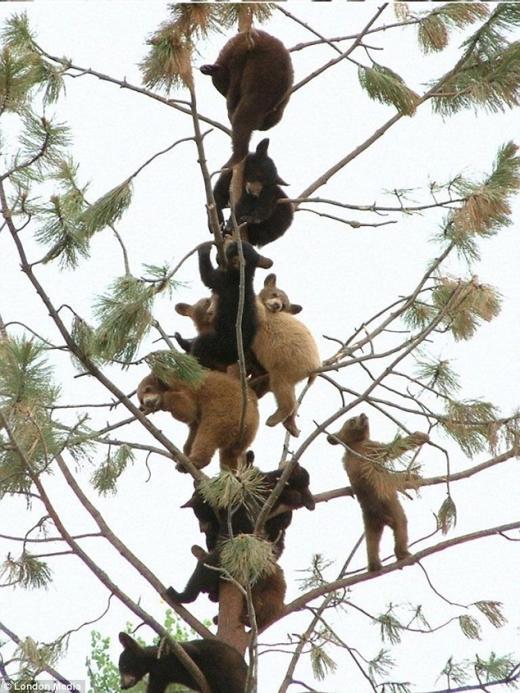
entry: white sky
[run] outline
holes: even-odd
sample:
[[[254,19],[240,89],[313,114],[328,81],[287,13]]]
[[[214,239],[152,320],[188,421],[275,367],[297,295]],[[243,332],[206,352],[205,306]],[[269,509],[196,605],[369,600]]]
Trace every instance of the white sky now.
[[[365,319],[413,288],[438,248],[430,242],[443,213],[399,218],[396,225],[358,230],[300,211],[286,236],[263,250],[273,260],[279,283],[304,310],[300,317],[318,339],[324,359],[335,349],[322,335],[345,338]],[[518,136],[518,112],[490,116],[466,112],[444,121],[426,105],[412,118],[405,118],[315,194],[353,204],[396,204],[384,190],[421,187],[410,196],[418,202],[429,202],[428,181],[444,181],[459,172],[479,177],[490,171],[498,146]],[[518,651],[518,545],[494,538],[445,551],[423,562],[435,587],[450,599],[464,604],[483,598],[503,601],[509,625],[498,631],[483,621],[482,642],[465,640],[455,623],[433,635],[405,633],[392,655],[400,662],[390,679],[416,683],[415,691],[430,690],[450,653],[457,659]],[[67,93],[56,109],[58,119],[69,122],[74,139],[72,150],[92,200],[118,184],[154,153],[192,132],[190,118],[155,101],[88,76],[67,81]],[[393,115],[393,108],[372,102],[360,89],[354,64],[342,62],[295,94],[280,125],[269,132],[271,154],[293,197]],[[105,499],[90,495],[116,533],[167,584],[182,587],[195,565],[188,548],[204,541],[190,512],[177,509],[191,495],[191,477],[177,474],[165,458],[149,458],[150,481],[143,452],[122,477],[117,497]],[[167,17],[166,2],[46,2],[1,4],[0,21],[18,9],[27,11],[40,43],[49,53],[71,57],[73,62],[140,85],[138,63],[145,53],[144,39]],[[480,245],[484,259],[473,268],[481,281],[497,286],[504,298],[502,314],[466,344],[446,338],[429,345],[430,353],[450,359],[461,377],[462,397],[491,399],[506,415],[518,406],[519,290],[517,220],[520,207],[515,201],[512,227]],[[133,272],[139,276],[141,263],[174,262],[208,236],[202,183],[193,143],[183,144],[154,162],[135,181],[133,205],[117,227],[128,245]],[[46,592],[0,591],[0,618],[16,632],[48,642],[66,630],[103,613],[107,593],[75,557],[51,559],[55,580]],[[327,575],[332,579],[363,529],[356,501],[343,498],[295,513],[281,561],[288,583],[288,601],[297,596],[299,572],[317,551],[335,562]],[[518,462],[512,461],[452,487],[459,523],[450,536],[518,520]],[[94,298],[123,270],[120,251],[108,229],[93,238],[91,259],[73,272],[61,272],[53,264],[38,268],[38,276],[56,305],[67,302],[88,319]],[[434,596],[417,565],[354,587],[351,601],[373,614],[384,613],[388,604],[422,604],[433,626],[461,613]],[[444,73],[456,59],[456,49],[426,57],[418,51],[414,27],[374,34],[367,43],[385,48],[375,56],[420,93],[426,82]],[[21,273],[12,242],[5,230],[0,236],[2,315],[4,321],[21,320],[56,342],[58,337],[36,294]],[[283,5],[327,37],[357,32],[375,12],[376,3],[289,3]],[[83,543],[122,588],[161,621],[164,605],[119,557],[95,539]],[[315,493],[346,485],[340,449],[329,447],[322,436],[303,457]],[[324,684],[312,680],[308,658],[302,658],[295,677],[326,693],[364,693],[369,689],[345,650],[328,648],[339,667]],[[331,624],[348,644],[372,659],[381,647],[377,627],[351,609],[329,615]],[[335,389],[320,379],[308,394],[300,411],[301,440],[341,405]],[[412,541],[429,533],[446,491],[440,487],[425,488],[415,501],[404,501]],[[53,356],[65,403],[111,400],[100,386],[86,378],[72,379],[74,372],[67,357]],[[57,475],[48,483],[70,531],[87,532],[95,529]],[[6,499],[0,506],[0,532],[22,534],[42,515],[37,503],[29,514],[22,501]],[[277,467],[285,429],[261,427],[253,447],[259,467],[266,470]],[[70,679],[86,678],[84,661],[89,651],[89,626],[72,636],[69,652],[57,668]],[[198,71],[196,81],[200,112],[227,124],[224,99]],[[289,658],[279,653],[260,657],[260,693],[272,693],[280,685]],[[279,12],[264,27],[290,46],[313,37]],[[335,55],[328,46],[293,53],[296,81]],[[291,616],[262,635],[261,643],[277,643],[307,627],[310,613]],[[189,284],[175,294],[173,301],[194,301],[203,294],[194,257],[184,265],[177,278]],[[113,599],[110,613],[94,627],[117,641],[117,632],[135,617]],[[228,156],[229,139],[217,129],[204,139],[210,170],[216,170]],[[193,333],[189,321],[175,314],[171,303],[160,298],[155,315],[169,332]],[[353,411],[369,413],[374,439],[388,440],[397,432],[393,423],[366,405]],[[161,413],[152,420],[180,447],[186,435],[185,427]],[[129,393],[146,371],[145,366],[125,372],[108,369],[115,382]],[[444,461],[431,449],[422,450],[425,477],[444,473]],[[197,65],[213,61],[226,37],[217,35],[201,47]],[[362,372],[346,368],[337,379],[354,390],[367,384]],[[127,417],[120,407],[114,412],[92,410],[93,427]],[[202,595],[191,610],[199,618],[212,618],[215,608]],[[461,470],[488,456],[471,460],[452,449],[452,471]],[[125,440],[147,440],[137,425],[117,431]],[[345,218],[373,222],[381,218],[345,209]],[[262,422],[273,411],[274,403],[269,395],[260,404]],[[402,420],[411,431],[425,426],[424,422],[410,415]],[[384,532],[382,556],[392,553],[391,532]],[[31,259],[44,253],[24,234]],[[0,557],[21,546],[0,540]],[[447,266],[454,275],[467,273],[465,267],[452,261]],[[364,546],[354,559],[353,568],[365,566]],[[85,485],[93,469],[75,471]],[[391,7],[382,14],[386,24],[395,21]],[[101,462],[107,450],[99,446],[94,463]],[[153,348],[151,337],[143,346],[142,355]],[[354,57],[366,63],[362,49]],[[216,460],[206,471],[218,472]],[[266,275],[258,271],[257,287]],[[339,209],[315,207],[336,214]],[[265,134],[254,134],[255,145]]]

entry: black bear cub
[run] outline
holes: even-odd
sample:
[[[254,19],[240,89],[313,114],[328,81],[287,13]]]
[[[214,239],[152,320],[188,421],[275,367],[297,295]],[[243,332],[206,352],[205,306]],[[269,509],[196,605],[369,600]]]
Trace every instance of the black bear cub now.
[[[179,683],[195,691],[200,691],[192,677],[171,651],[159,656],[159,648],[155,646],[143,647],[126,633],[121,632],[118,637],[124,649],[120,656],[119,663],[121,689],[125,690],[134,686],[147,674],[150,674],[146,693],[164,693],[170,684]],[[244,693],[247,675],[247,666],[242,656],[232,647],[223,642],[216,640],[205,639],[179,643],[205,676],[212,693]]]
[[[228,115],[232,128],[232,143],[233,155],[224,166],[229,167],[235,166],[247,155],[250,138],[253,130],[268,130],[280,121],[290,96],[293,79],[293,70],[290,54],[281,41],[263,31],[255,30],[250,32],[241,32],[230,39],[221,50],[215,63],[201,66],[201,73],[211,76],[215,87],[226,99]]]
[[[285,532],[292,520],[292,511],[304,507],[314,511],[315,503],[309,487],[310,479],[308,471],[297,462],[264,527],[265,538],[272,543],[275,556],[279,558],[284,549]],[[218,539],[229,537],[228,514],[226,509],[217,512],[196,489],[191,498],[182,507],[192,509],[199,522],[200,530],[205,534],[207,549],[211,552],[217,547]],[[257,514],[281,476],[283,467],[269,472],[261,472],[264,484],[264,489],[259,499],[251,499],[247,504],[234,508],[231,521],[233,535],[253,533]],[[254,457],[252,451],[248,451],[247,458],[250,465]]]
[[[287,196],[279,186],[287,185],[279,176],[274,162],[267,154],[269,139],[266,138],[259,143],[255,153],[249,153],[245,160],[243,190],[235,209],[235,215],[238,224],[247,223],[247,241],[253,245],[263,246],[281,237],[292,223],[294,214],[292,204],[288,202],[279,203],[278,200],[287,200]],[[225,171],[220,176],[213,191],[220,222],[223,223],[222,209],[230,206],[229,191],[232,175],[231,171]]]
[[[237,362],[238,354],[235,323],[237,318],[240,294],[240,262],[237,242],[228,243],[225,248],[227,269],[214,268],[210,257],[212,242],[200,244],[198,251],[200,276],[203,283],[215,293],[217,300],[212,327],[206,332],[197,336],[193,341],[183,339],[178,332],[175,336],[181,347],[189,349],[191,354],[196,357],[203,366],[213,369],[219,369]],[[242,319],[242,339],[245,352],[249,349],[257,331],[258,320],[253,282],[256,267],[268,268],[272,266],[272,261],[262,256],[249,244],[244,242],[242,248],[245,263],[244,272],[245,278],[244,303]]]

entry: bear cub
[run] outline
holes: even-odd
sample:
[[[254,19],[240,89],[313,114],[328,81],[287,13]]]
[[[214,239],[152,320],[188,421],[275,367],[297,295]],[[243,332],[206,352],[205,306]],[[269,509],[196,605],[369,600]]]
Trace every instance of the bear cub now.
[[[386,456],[387,446],[370,440],[369,420],[365,413],[346,421],[338,432],[327,437],[329,444],[337,445],[341,442],[348,446],[343,458],[343,463],[356,498],[361,507],[364,522],[369,572],[381,570],[382,566],[379,556],[379,546],[384,527],[388,526],[393,530],[395,543],[394,551],[397,559],[401,560],[411,555],[408,549],[407,519],[403,508],[398,499],[397,491],[402,490],[406,475],[392,472],[381,467],[380,460]],[[421,445],[429,440],[428,436],[419,431],[402,439],[403,446],[402,450],[408,450]]]
[[[158,646],[143,647],[128,634],[120,631],[119,640],[124,649],[119,658],[120,686],[123,691],[134,686],[147,674],[149,675],[147,693],[164,693],[169,685],[173,683],[181,684],[195,691],[200,691],[191,675],[179,661],[173,652],[166,652],[160,655]],[[244,693],[247,679],[247,667],[243,658],[236,649],[219,640],[203,639],[178,643],[190,657],[204,675],[212,693]]]
[[[293,80],[293,69],[290,54],[281,41],[264,31],[253,30],[239,33],[230,39],[221,50],[215,63],[203,65],[200,69],[203,74],[210,75],[214,86],[226,99],[228,116],[232,127],[232,156],[224,166],[230,168],[242,161],[247,154],[250,139],[253,130],[268,130],[280,121],[290,97]]]
[[[208,465],[217,449],[219,450],[221,467],[236,468],[239,458],[247,449],[254,439],[258,428],[259,420],[256,395],[248,388],[247,394],[248,398],[243,430],[240,427],[242,412],[242,388],[238,380],[220,372],[208,371],[203,374],[201,382],[196,385],[190,385],[178,378],[172,377],[167,384],[151,373],[138,384],[137,393],[141,411],[147,414],[160,410],[170,412],[174,418],[189,425],[189,435],[182,450],[199,470]],[[179,471],[185,471],[182,466],[178,466]]]
[[[254,246],[263,246],[274,241],[282,236],[292,223],[294,214],[293,205],[288,202],[279,203],[279,200],[287,200],[287,196],[279,186],[287,185],[279,175],[272,159],[267,154],[269,139],[265,138],[259,143],[255,153],[249,153],[245,159],[242,192],[235,209],[235,216],[238,224],[247,223],[246,240]],[[230,188],[232,175],[232,171],[225,171],[220,176],[214,188],[213,193],[220,222],[224,221],[222,209],[230,206]],[[226,229],[230,231],[230,221]]]
[[[198,249],[200,277],[203,283],[212,290],[216,298],[212,326],[192,340],[184,340],[179,333],[175,333],[175,337],[182,348],[187,349],[206,367],[219,370],[238,361],[238,353],[235,324],[238,312],[240,293],[240,263],[238,246],[235,241],[225,244],[225,253],[228,269],[214,268],[210,257],[212,242],[200,244]],[[262,256],[248,243],[244,242],[242,248],[244,259],[244,303],[242,319],[242,338],[244,351],[248,350],[255,336],[258,324],[255,295],[253,285],[254,274],[257,267],[268,268],[272,266],[272,261]]]

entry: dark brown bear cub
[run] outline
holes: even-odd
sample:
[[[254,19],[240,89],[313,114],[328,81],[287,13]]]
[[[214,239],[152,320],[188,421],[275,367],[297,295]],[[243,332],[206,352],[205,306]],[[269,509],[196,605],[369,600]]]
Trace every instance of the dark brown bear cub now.
[[[279,200],[288,200],[287,196],[279,186],[287,184],[279,177],[274,161],[267,155],[269,140],[266,138],[259,143],[255,153],[249,153],[245,159],[244,174],[242,193],[236,205],[235,212],[236,219],[238,224],[247,223],[246,237],[249,243],[258,246],[263,246],[281,237],[292,223],[294,214],[292,204],[288,202],[279,202]],[[232,175],[231,171],[225,171],[220,176],[213,191],[220,222],[223,223],[222,209],[228,207],[230,203],[230,187]]]
[[[355,495],[362,509],[367,549],[369,571],[379,571],[382,567],[379,557],[379,547],[384,525],[391,527],[394,533],[395,545],[395,554],[398,559],[403,559],[410,555],[408,547],[407,518],[397,496],[397,491],[403,488],[403,475],[393,473],[381,467],[380,460],[385,457],[387,446],[370,440],[369,421],[365,413],[346,421],[338,432],[328,436],[328,442],[335,445],[342,441],[348,447],[343,458],[343,462]],[[419,446],[428,441],[428,435],[417,432],[402,439],[402,452]]]
[[[224,45],[215,63],[201,66],[201,72],[211,76],[215,88],[226,97],[228,115],[232,128],[232,143],[233,155],[224,166],[233,167],[247,155],[252,130],[268,130],[280,121],[285,107],[288,103],[293,82],[293,69],[289,52],[279,40],[264,31],[254,30],[235,35]]]
[[[125,690],[134,686],[147,674],[150,674],[146,693],[164,693],[170,684],[179,683],[195,691],[200,691],[192,677],[171,651],[159,656],[159,648],[156,646],[142,647],[129,634],[120,632],[119,639],[124,648],[119,660],[119,668],[121,679],[121,689]],[[247,667],[243,658],[234,648],[218,640],[203,639],[179,643],[204,675],[212,693],[244,693],[247,675]]]

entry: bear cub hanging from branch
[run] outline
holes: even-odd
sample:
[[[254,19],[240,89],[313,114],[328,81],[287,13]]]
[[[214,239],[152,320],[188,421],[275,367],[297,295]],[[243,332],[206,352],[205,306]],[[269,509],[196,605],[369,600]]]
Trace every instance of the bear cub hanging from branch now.
[[[232,156],[224,166],[230,168],[239,163],[247,154],[252,130],[268,130],[280,121],[289,99],[293,82],[293,69],[290,54],[281,41],[262,30],[253,30],[239,33],[230,39],[221,50],[214,64],[207,64],[200,67],[201,72],[212,77],[213,86],[226,98],[228,115],[232,128]]]
[[[400,440],[394,451],[387,445],[370,440],[369,421],[365,413],[346,421],[338,432],[327,437],[328,443],[335,445],[342,443],[347,446],[343,459],[343,463],[356,497],[361,507],[364,525],[368,559],[368,570],[371,572],[380,570],[382,566],[379,556],[379,547],[384,525],[391,527],[394,534],[396,559],[401,560],[411,555],[408,549],[407,519],[403,508],[397,497],[397,492],[414,486],[413,476],[402,473],[394,473],[382,467],[382,462],[399,456],[407,451],[420,446],[429,440],[426,434],[417,432]]]
[[[287,184],[278,174],[274,161],[267,154],[269,139],[266,138],[259,143],[255,153],[249,153],[245,160],[241,194],[235,208],[235,216],[238,224],[248,223],[244,236],[251,245],[263,246],[274,241],[282,236],[292,223],[294,214],[292,202],[278,202],[289,198],[279,186]],[[213,192],[220,223],[224,223],[222,209],[230,207],[230,189],[232,177],[232,171],[224,171],[217,180]],[[232,227],[230,219],[225,230],[232,232]]]
[[[195,690],[199,690],[198,685],[173,652],[169,652],[167,642],[161,654],[162,647],[154,646],[142,646],[127,633],[119,632],[119,640],[124,649],[119,658],[120,686],[123,691],[133,687],[147,674],[149,675],[147,693],[164,693],[171,683],[181,684]],[[185,651],[204,675],[212,693],[244,693],[247,679],[247,667],[243,658],[236,649],[225,643],[216,639],[202,639],[178,643]]]
[[[240,262],[238,244],[234,242],[225,244],[225,253],[228,269],[213,268],[210,255],[213,242],[208,242],[200,245],[198,249],[200,277],[203,283],[212,290],[216,298],[215,307],[211,328],[199,335],[192,341],[186,340],[177,332],[175,337],[180,346],[196,357],[203,366],[219,370],[238,361],[238,353],[236,333],[236,324],[240,295]],[[272,261],[262,256],[248,243],[244,242],[242,248],[245,263],[244,270],[244,302],[242,320],[242,339],[244,351],[249,349],[257,331],[258,320],[253,281],[256,267],[268,268],[272,267]]]

